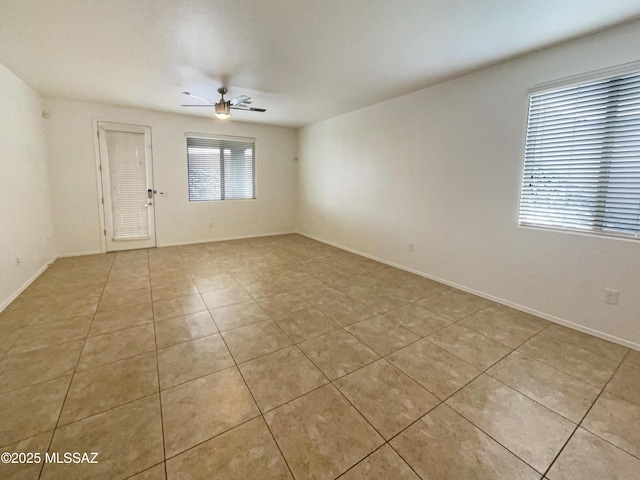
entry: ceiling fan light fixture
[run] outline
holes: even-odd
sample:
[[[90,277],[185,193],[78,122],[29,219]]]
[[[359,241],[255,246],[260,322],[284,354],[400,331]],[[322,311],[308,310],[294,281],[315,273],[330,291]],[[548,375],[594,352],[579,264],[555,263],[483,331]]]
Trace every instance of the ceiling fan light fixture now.
[[[226,119],[230,118],[230,102],[222,100],[215,104],[215,117],[219,119]]]

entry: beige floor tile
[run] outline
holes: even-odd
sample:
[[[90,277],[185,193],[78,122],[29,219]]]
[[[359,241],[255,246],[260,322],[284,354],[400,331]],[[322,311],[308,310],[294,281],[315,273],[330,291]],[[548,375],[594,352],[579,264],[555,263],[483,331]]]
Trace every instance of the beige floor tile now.
[[[209,312],[205,311],[161,321],[156,323],[155,328],[157,345],[159,349],[214,334],[219,332]]]
[[[344,298],[344,294],[338,290],[320,283],[319,285],[315,285],[294,290],[294,292],[311,305],[316,306],[338,300]]]
[[[417,341],[420,337],[410,331],[390,320],[382,316],[377,316],[349,326],[344,328],[377,353],[383,356],[387,355],[413,342]]]
[[[315,308],[308,308],[275,318],[276,324],[290,337],[293,342],[298,343],[321,335],[340,328],[340,326],[320,311]]]
[[[636,405],[640,407],[640,372],[634,368],[628,367],[623,363],[618,369],[607,385],[605,391],[616,396]]]
[[[451,407],[512,452],[540,472],[544,472],[549,466],[575,428],[574,424],[500,382],[486,375],[482,375],[445,402]]]
[[[101,296],[105,288],[105,281],[97,281],[99,282],[85,283],[73,283],[59,287],[55,293],[48,300],[58,303],[61,303],[81,299],[87,297]]]
[[[556,324],[552,324],[540,335],[556,339],[560,342],[574,346],[579,349],[588,351],[609,359],[617,361],[621,361],[629,351],[629,349],[620,345],[581,332]]]
[[[155,350],[154,328],[152,324],[134,327],[106,334],[88,338],[85,344],[78,366],[78,370],[83,370],[107,364],[112,362]]]
[[[446,350],[479,369],[485,369],[492,365],[511,352],[511,348],[504,345],[458,324],[453,324],[427,337],[427,340]]]
[[[110,293],[104,293],[101,298],[99,305],[100,310],[112,309],[118,307],[130,306],[142,304],[151,304],[152,300],[150,286],[142,288]]]
[[[156,357],[155,353],[148,353],[107,365],[76,373],[73,378],[59,421],[59,425],[64,425],[152,394],[158,391],[158,375]]]
[[[250,296],[243,288],[238,285],[213,290],[202,293],[202,297],[205,302],[207,307],[211,309],[244,302],[251,300]]]
[[[340,480],[386,480],[390,479],[397,480],[420,480],[418,476],[413,471],[392,448],[387,445],[384,445],[367,457],[340,477]]]
[[[381,314],[401,307],[407,304],[407,301],[397,296],[390,294],[378,289],[366,289],[366,290],[358,293],[352,294],[351,297]]]
[[[379,355],[362,343],[349,333],[344,330],[338,330],[304,342],[298,345],[314,363],[330,380],[334,380],[345,375],[378,359]]]
[[[25,308],[17,308],[13,310],[9,310],[10,306],[0,313],[0,328],[6,333],[27,327],[33,320],[37,314],[38,307],[34,307],[35,312],[29,311]]]
[[[239,285],[231,275],[227,273],[221,273],[216,275],[208,277],[197,279],[195,281],[198,290],[202,293],[211,291],[216,290],[230,288],[237,288]]]
[[[487,371],[487,373],[518,391],[575,423],[580,422],[599,394],[599,389],[525,355],[515,351]]]
[[[606,479],[617,480],[637,480],[640,469],[640,460],[628,454],[605,441],[579,427],[546,476],[550,480],[602,480]]]
[[[476,480],[538,480],[540,475],[491,438],[448,407],[442,404],[391,441],[392,445],[422,478],[433,480],[451,480],[455,479]]]
[[[165,469],[165,463],[161,463],[129,478],[128,480],[166,480]]]
[[[152,289],[152,297],[154,302],[157,301],[164,300],[177,297],[186,296],[199,293],[195,283],[189,279],[187,280],[154,286]]]
[[[238,366],[258,405],[263,412],[270,410],[284,403],[300,396],[327,383],[327,378],[307,358],[297,347],[290,347],[242,364]]]
[[[0,363],[0,392],[3,392],[73,374],[85,341],[75,341],[21,354],[7,356]]]
[[[319,305],[317,308],[330,317],[336,322],[343,326],[347,326],[375,316],[376,312],[372,309],[349,297],[344,297],[346,298]]]
[[[179,272],[175,272],[155,274],[151,274],[150,278],[151,282],[152,290],[157,287],[164,285],[188,282],[193,282],[191,275],[186,271],[181,271]]]
[[[206,306],[199,294],[185,296],[172,298],[153,302],[154,318],[157,321],[198,312],[206,310]]]
[[[425,340],[421,340],[386,357],[389,361],[419,383],[430,392],[442,400],[450,396],[480,374],[479,370],[463,361],[457,357]]]
[[[224,331],[236,328],[270,319],[270,318],[255,301],[249,301],[209,310],[216,324],[220,331]]]
[[[406,328],[416,334],[423,337],[435,332],[449,325],[451,321],[438,316],[427,310],[415,305],[408,305],[385,313],[385,317]]]
[[[26,387],[6,393],[0,394],[0,447],[52,430],[55,426],[72,376],[66,376],[35,385]]]
[[[262,418],[256,418],[241,425],[171,459],[167,463],[168,480],[210,480],[214,471],[216,478],[228,480],[240,480],[259,479],[282,480],[293,479],[278,448]]]
[[[94,297],[88,297],[62,303],[47,303],[42,306],[38,314],[31,323],[30,326],[76,317],[85,316],[92,316],[96,311],[100,297],[96,296]]]
[[[153,322],[153,310],[150,304],[141,304],[141,305],[118,307],[111,309],[106,309],[102,311],[98,311],[95,315],[89,332],[89,336],[95,336],[149,323]]]
[[[285,333],[272,321],[269,320],[252,324],[223,332],[222,335],[236,362],[241,363],[266,354],[279,350],[293,344]]]
[[[274,318],[289,314],[312,306],[301,295],[287,292],[288,293],[282,293],[258,299],[257,302],[266,313]]]
[[[128,268],[124,268],[117,270],[112,270],[109,274],[108,280],[112,282],[118,282],[122,281],[131,280],[140,277],[145,277],[149,279],[150,272],[149,271],[149,266],[140,266]]]
[[[623,450],[635,456],[640,458],[640,407],[607,393],[603,393],[589,412],[581,426],[593,433],[617,446]]]
[[[449,289],[423,299],[415,304],[426,309],[444,318],[454,321],[459,320],[493,303],[486,299],[455,289]]]
[[[126,292],[136,291],[142,289],[150,289],[150,280],[148,276],[139,276],[120,279],[109,279],[104,286],[104,292],[98,292],[98,294],[103,293],[103,296],[113,296],[118,293],[128,294]]]
[[[38,480],[42,467],[43,457],[49,446],[53,434],[53,430],[7,446],[0,449],[0,453],[8,452],[12,454],[19,453],[30,455],[35,453],[39,453],[41,458],[41,462],[29,463],[8,463],[0,462],[0,477],[4,480]]]
[[[333,386],[327,385],[265,414],[265,418],[293,473],[296,478],[332,479],[345,471],[380,446],[384,441],[358,412],[343,398]]]
[[[52,322],[44,325],[40,325],[24,328],[20,336],[15,342],[7,355],[12,355],[22,353],[52,346],[76,340],[84,340],[87,335],[92,319],[91,315]]]
[[[528,341],[517,350],[523,354],[534,357],[540,361],[599,388],[603,387],[612,375],[619,362],[599,355],[566,342],[554,335],[546,335],[546,330]]]
[[[417,383],[385,360],[381,359],[374,363],[358,370],[336,381],[335,385],[378,431],[387,440],[391,438],[440,403],[438,399],[428,392]]]
[[[66,435],[64,448],[100,448],[103,457],[97,466],[47,465],[43,478],[129,478],[133,480],[166,480],[162,429],[150,443],[131,432],[161,426],[159,391],[164,403],[171,478],[292,478],[282,451],[299,478],[370,478],[398,480],[424,478],[537,478],[541,476],[516,457],[543,465],[561,441],[564,426],[590,413],[580,428],[550,470],[549,480],[588,478],[635,478],[640,444],[635,425],[640,423],[640,352],[566,328],[436,282],[297,235],[276,236],[59,259],[0,314],[0,439],[4,448],[46,450],[47,444]],[[117,412],[154,397],[150,422],[131,410],[131,418],[116,419]],[[38,478],[41,465],[33,470],[0,468],[0,478]],[[434,403],[444,399],[467,415],[467,420],[444,405],[428,411],[421,394]],[[273,421],[278,446],[263,421],[256,401]],[[406,451],[396,452],[369,423],[392,442],[407,438]],[[148,443],[158,445],[156,458],[142,451]],[[359,333],[360,340],[340,326]],[[476,378],[486,366],[488,375]],[[87,327],[75,317],[86,317]]]
[[[458,324],[473,330],[477,332],[512,348],[516,348],[547,326],[550,322],[529,314],[498,304],[493,304],[469,316],[458,322]]]
[[[275,282],[271,276],[262,278],[255,280],[237,280],[240,285],[254,298],[262,298],[276,295],[282,293],[284,288],[283,286]]]
[[[237,368],[233,367],[197,379],[162,392],[162,404],[166,453],[167,459],[259,415],[259,411]]]
[[[161,388],[165,389],[223,369],[234,365],[233,359],[220,335],[216,334],[172,346],[158,351],[158,361],[160,384]]]
[[[0,337],[0,360],[7,353],[21,334],[24,327],[11,327],[8,329],[4,328],[3,333]],[[2,373],[0,371],[0,376]],[[3,328],[1,325],[0,328]]]
[[[640,351],[630,350],[627,356],[624,360],[623,365],[626,366],[634,368],[640,370]]]
[[[97,464],[46,464],[41,475],[42,480],[73,478],[75,480],[113,478],[125,478],[163,461],[162,429],[159,399],[157,394],[118,407],[57,429],[51,445],[51,452],[87,452],[98,452]]]

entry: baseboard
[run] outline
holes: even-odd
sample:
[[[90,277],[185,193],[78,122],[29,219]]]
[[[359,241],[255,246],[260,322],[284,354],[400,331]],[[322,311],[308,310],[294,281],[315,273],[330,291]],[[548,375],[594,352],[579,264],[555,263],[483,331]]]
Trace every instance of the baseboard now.
[[[88,252],[79,253],[65,254],[61,254],[56,258],[71,258],[81,256],[94,255],[103,254],[106,252],[98,251],[90,251]]]
[[[170,243],[159,245],[158,244],[158,248],[168,247],[175,246],[182,246],[198,244],[203,243],[209,243],[226,241],[248,239],[253,238],[268,237],[284,235],[289,235],[296,234],[296,231],[285,231],[283,232],[266,233],[258,234],[241,236],[227,237],[211,239],[207,239],[184,242]]]
[[[640,344],[623,339],[555,316],[547,313],[536,310],[484,292],[469,288],[465,286],[416,270],[365,253],[312,235],[301,232],[296,233],[300,235],[326,244],[340,249],[417,275],[426,278],[448,285],[455,288],[487,299],[536,316],[581,332],[636,350],[640,350]]]
[[[56,255],[43,266],[33,275],[15,292],[7,299],[0,304],[0,313],[5,309],[44,272],[48,267],[56,261],[58,257]]]

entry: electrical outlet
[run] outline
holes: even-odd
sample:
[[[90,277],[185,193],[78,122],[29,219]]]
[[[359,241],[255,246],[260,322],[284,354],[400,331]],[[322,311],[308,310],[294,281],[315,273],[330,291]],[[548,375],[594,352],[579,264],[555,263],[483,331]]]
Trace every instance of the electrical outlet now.
[[[19,257],[16,257],[15,262],[16,266],[19,266],[21,263],[21,261]]]
[[[414,243],[408,243],[408,251],[413,252],[415,249]]]
[[[609,304],[614,305],[618,304],[619,294],[620,293],[616,290],[610,289],[605,289],[604,291],[603,302]]]
[[[209,222],[209,228],[213,228],[213,222]]]

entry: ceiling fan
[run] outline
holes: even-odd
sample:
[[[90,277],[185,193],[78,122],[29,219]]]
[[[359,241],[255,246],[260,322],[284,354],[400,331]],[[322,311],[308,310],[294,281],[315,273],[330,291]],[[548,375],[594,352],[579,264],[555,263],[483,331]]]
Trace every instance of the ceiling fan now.
[[[217,103],[209,99],[187,92],[181,92],[184,94],[207,102],[207,105],[196,105],[192,104],[186,105],[180,105],[184,107],[215,107],[215,117],[222,119],[228,119],[231,115],[230,110],[232,109],[249,111],[264,112],[267,110],[266,109],[251,107],[251,97],[244,95],[239,96],[229,100],[224,100],[224,95],[229,91],[224,86],[217,89],[221,96],[220,100]]]

